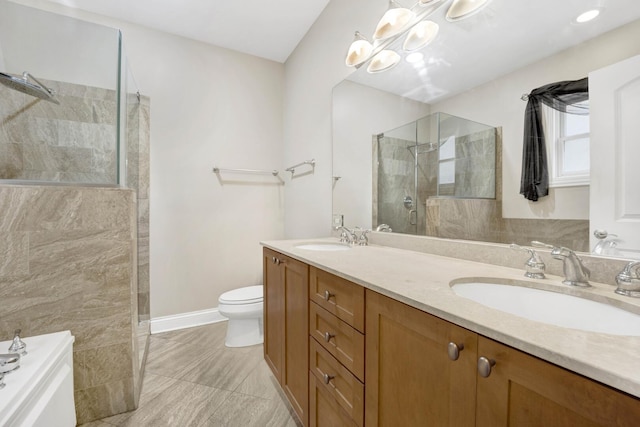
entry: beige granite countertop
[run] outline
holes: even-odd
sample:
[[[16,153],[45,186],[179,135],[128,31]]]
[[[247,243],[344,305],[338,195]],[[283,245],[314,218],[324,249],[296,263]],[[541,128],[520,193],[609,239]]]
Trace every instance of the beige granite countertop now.
[[[636,396],[640,398],[640,337],[618,336],[564,328],[533,321],[484,306],[471,300],[455,295],[450,286],[452,280],[463,278],[499,278],[508,280],[533,282],[547,289],[567,293],[588,292],[595,300],[607,298],[640,314],[640,300],[614,294],[612,286],[592,282],[593,287],[585,291],[563,285],[561,277],[549,275],[543,280],[526,279],[523,275],[525,269],[516,269],[382,246],[355,246],[345,251],[315,251],[296,248],[300,243],[325,242],[337,242],[336,238],[317,239],[265,241],[262,245],[356,283],[465,328]]]

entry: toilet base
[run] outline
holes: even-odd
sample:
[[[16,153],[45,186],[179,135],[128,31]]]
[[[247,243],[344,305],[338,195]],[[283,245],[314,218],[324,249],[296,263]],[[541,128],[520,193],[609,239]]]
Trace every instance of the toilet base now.
[[[262,344],[264,340],[263,327],[263,321],[262,316],[258,318],[238,319],[231,319],[228,321],[227,332],[225,340],[225,347],[243,347]]]

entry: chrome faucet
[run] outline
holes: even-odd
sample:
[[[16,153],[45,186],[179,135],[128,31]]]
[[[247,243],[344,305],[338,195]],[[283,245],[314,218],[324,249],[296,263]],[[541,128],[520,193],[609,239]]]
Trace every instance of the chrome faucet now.
[[[618,287],[615,291],[615,293],[628,296],[636,297],[640,297],[640,261],[635,261],[627,264],[621,272],[616,277],[616,283]]]
[[[26,348],[26,343],[23,342],[20,337],[21,329],[16,329],[14,332],[14,336],[11,344],[8,350],[11,353],[17,353],[24,357],[27,353]]]
[[[367,234],[372,231],[369,229],[363,229],[358,239],[358,245],[361,246],[368,246],[368,239]]]
[[[544,279],[545,275],[544,273],[546,266],[545,264],[536,251],[530,248],[523,247],[514,243],[513,242],[510,246],[511,249],[524,251],[529,253],[530,257],[525,264],[526,268],[525,277],[536,279]]]
[[[532,246],[543,247],[551,249],[551,256],[555,259],[563,261],[563,268],[565,279],[562,283],[571,286],[590,287],[589,280],[590,274],[590,270],[582,264],[582,262],[575,252],[565,247],[557,247],[536,241],[532,241]]]
[[[13,371],[20,367],[20,354],[14,353],[7,354],[0,354],[0,373],[5,373]]]
[[[340,242],[345,243],[351,244],[355,244],[357,241],[357,237],[354,231],[349,230],[346,226],[341,226],[337,228],[337,230],[341,230]]]

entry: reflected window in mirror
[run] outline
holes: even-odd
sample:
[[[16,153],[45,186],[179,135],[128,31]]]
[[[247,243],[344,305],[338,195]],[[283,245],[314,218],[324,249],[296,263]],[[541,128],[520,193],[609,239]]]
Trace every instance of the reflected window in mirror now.
[[[543,106],[545,113],[545,133],[547,137],[547,151],[549,162],[549,187],[558,187],[583,186],[589,185],[590,173],[590,151],[589,146],[590,138],[589,115],[579,115],[566,113]],[[588,108],[588,100],[579,104]]]

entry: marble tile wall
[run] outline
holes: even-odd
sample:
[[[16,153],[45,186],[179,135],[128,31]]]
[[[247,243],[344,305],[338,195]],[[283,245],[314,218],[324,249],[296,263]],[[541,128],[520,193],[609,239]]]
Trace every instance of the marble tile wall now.
[[[495,198],[495,188],[496,144],[496,132],[494,128],[488,130],[456,138],[455,183],[451,195],[459,197]],[[445,190],[442,185],[438,195],[445,195]]]
[[[376,176],[377,184],[377,197],[373,198],[377,201],[377,215],[374,219],[374,224],[389,224],[394,231],[404,233],[416,233],[416,225],[411,224],[409,209],[403,205],[403,201],[406,196],[415,197],[414,164],[414,157],[408,148],[416,143],[414,142],[396,138],[384,137],[378,144],[378,151],[374,161],[377,161]],[[418,207],[414,199],[414,210]]]
[[[136,277],[137,236],[135,191],[127,189],[69,186],[0,185],[0,341],[11,338],[13,329],[21,328],[25,337],[68,329],[75,336],[74,355],[75,404],[79,423],[135,409],[134,382],[140,380],[136,338],[137,318]]]
[[[117,152],[116,148],[117,104],[115,90],[111,90],[54,81],[41,80],[46,86],[56,91],[59,105],[33,97],[0,85],[0,179],[26,180],[62,182],[115,184],[117,176]]]
[[[503,243],[516,243],[522,245],[529,245],[532,240],[543,241],[554,245],[565,246],[577,251],[589,252],[589,220],[535,219],[516,219],[502,218],[501,201],[485,199],[433,198],[427,201],[426,235],[434,237]]]

